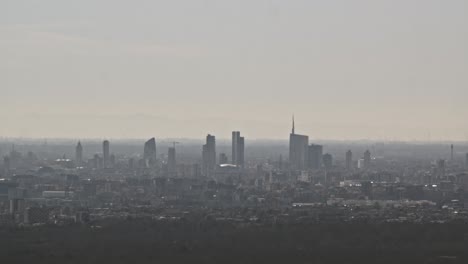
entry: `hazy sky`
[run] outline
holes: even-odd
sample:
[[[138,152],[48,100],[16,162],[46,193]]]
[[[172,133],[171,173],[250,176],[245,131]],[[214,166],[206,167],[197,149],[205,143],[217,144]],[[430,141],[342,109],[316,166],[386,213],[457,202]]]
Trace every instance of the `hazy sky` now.
[[[82,0],[78,1],[48,0],[0,0],[0,136],[47,137],[183,137],[200,138],[210,133],[227,138],[232,130],[239,130],[249,138],[288,138],[292,113],[296,116],[297,132],[308,134],[311,138],[330,139],[468,140],[468,1],[464,0],[320,0],[225,0],[177,0],[155,1]]]

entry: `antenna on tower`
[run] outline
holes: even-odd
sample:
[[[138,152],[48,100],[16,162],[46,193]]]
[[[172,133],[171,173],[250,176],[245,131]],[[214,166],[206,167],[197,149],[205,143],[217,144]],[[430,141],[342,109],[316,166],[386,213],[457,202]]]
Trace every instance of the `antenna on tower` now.
[[[294,115],[293,113],[292,120],[292,134],[295,134],[295,124]]]

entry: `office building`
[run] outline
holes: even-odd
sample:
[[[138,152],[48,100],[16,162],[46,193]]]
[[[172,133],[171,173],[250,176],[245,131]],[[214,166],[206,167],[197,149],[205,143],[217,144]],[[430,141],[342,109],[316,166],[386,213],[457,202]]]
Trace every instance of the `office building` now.
[[[203,147],[202,155],[203,163],[203,168],[202,166],[203,173],[206,177],[210,177],[213,176],[216,166],[216,143],[215,136],[209,135],[207,135],[206,139],[206,143]]]
[[[451,151],[450,162],[454,162],[454,146],[455,145],[451,144]]]
[[[106,141],[103,141],[103,168],[108,168],[110,165],[110,142],[108,140],[104,140]]]
[[[9,157],[10,156],[5,156],[3,160],[3,164],[4,172],[5,176],[8,176],[10,174],[11,168],[11,161]]]
[[[176,151],[175,147],[170,147],[168,150],[168,160],[167,167],[169,175],[169,176],[174,177],[177,175],[176,155]]]
[[[437,161],[437,175],[439,179],[443,179],[445,178],[446,170],[446,161],[444,159],[440,159],[438,160]]]
[[[295,131],[295,126],[294,119],[293,117],[292,131],[290,135],[289,144],[289,154],[290,170],[307,170],[308,166],[308,140],[309,142],[308,136],[296,134]]]
[[[322,165],[323,147],[324,146],[320,145],[311,144],[308,148],[308,156],[309,160],[308,165],[309,169],[317,170],[321,169]]]
[[[10,206],[9,208],[10,214],[21,213],[23,212],[25,203],[24,204],[24,199],[13,198],[15,199],[10,199]]]
[[[75,158],[76,166],[80,167],[81,165],[82,167],[83,159],[83,148],[80,141],[78,143],[75,149]]]
[[[156,142],[154,137],[145,142],[144,147],[144,153],[143,157],[145,164],[146,167],[151,167],[155,165],[156,163],[157,157],[156,146]]]
[[[100,158],[98,154],[95,154],[92,160],[92,167],[96,169],[100,169],[102,167],[101,164],[102,158]]]
[[[365,169],[365,163],[363,158],[361,158],[360,160],[359,158],[357,165],[358,169]]]
[[[237,166],[239,167],[243,167],[244,165],[244,137],[241,137],[239,131],[233,131],[232,134],[232,164]]]
[[[323,155],[323,164],[326,170],[328,170],[332,168],[333,164],[333,158],[331,154],[328,153]]]

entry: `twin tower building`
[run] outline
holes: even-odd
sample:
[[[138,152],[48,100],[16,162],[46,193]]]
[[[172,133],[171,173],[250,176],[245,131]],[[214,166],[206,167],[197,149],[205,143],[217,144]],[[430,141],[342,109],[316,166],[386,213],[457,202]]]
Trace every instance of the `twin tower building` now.
[[[213,175],[216,167],[217,162],[216,157],[216,143],[215,136],[208,134],[206,138],[206,143],[203,147],[202,154],[203,162],[202,167],[204,175],[209,176]],[[244,137],[241,137],[239,131],[232,131],[232,147],[231,164],[240,168],[243,168],[245,164],[244,152],[245,146],[245,142]],[[228,163],[228,159],[226,153],[222,153],[219,155],[219,159],[218,163],[222,165]]]

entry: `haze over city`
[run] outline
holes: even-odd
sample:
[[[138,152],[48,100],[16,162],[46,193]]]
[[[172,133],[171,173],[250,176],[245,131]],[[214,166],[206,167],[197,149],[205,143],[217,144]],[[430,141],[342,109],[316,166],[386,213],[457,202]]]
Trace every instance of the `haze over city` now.
[[[141,263],[260,264],[264,263],[377,264],[409,263],[468,264],[468,0],[224,0],[128,0],[0,0],[0,263],[45,263],[114,264]]]
[[[298,130],[316,139],[422,140],[427,141],[455,140],[468,141],[468,104],[468,65],[467,2],[462,0],[444,1],[427,0],[401,1],[281,1],[277,0],[265,1],[81,1],[72,3],[61,1],[19,1],[0,1],[0,103],[3,110],[0,114],[0,137],[117,138],[176,137],[203,138],[207,132],[229,137],[230,130],[240,129],[250,138],[284,139],[292,113],[298,118]]]

